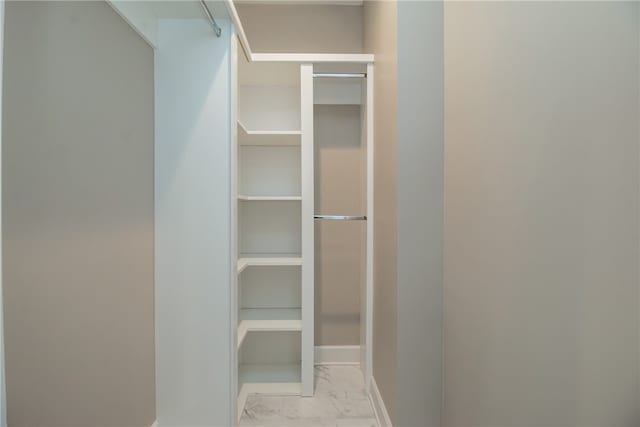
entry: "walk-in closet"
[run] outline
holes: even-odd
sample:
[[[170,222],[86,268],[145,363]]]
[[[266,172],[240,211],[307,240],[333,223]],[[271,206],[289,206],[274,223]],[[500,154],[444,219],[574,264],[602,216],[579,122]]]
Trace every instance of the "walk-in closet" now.
[[[332,363],[346,362],[362,367],[363,383],[369,358],[367,304],[371,295],[371,278],[367,276],[371,248],[366,243],[372,239],[367,222],[370,207],[367,203],[367,190],[371,191],[371,161],[372,139],[367,112],[373,101],[367,78],[373,71],[373,57],[369,55],[258,55],[248,56],[236,45],[237,92],[235,140],[236,238],[237,273],[235,294],[237,301],[237,408],[239,420],[251,395],[313,397],[315,392],[315,368],[325,357],[335,357]],[[351,345],[322,347],[321,338],[328,335]]]
[[[110,0],[44,1],[0,0],[0,181],[0,427],[640,427],[640,243],[640,1],[214,0]]]

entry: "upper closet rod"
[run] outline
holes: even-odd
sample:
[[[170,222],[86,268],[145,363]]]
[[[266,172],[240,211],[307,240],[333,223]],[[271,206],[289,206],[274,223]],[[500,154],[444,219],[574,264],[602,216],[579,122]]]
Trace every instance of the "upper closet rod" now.
[[[366,73],[323,73],[319,72],[317,73],[313,73],[313,77],[316,78],[365,78],[367,77]]]
[[[217,37],[220,37],[222,31],[221,27],[219,27],[205,1],[206,0],[200,0],[200,2],[206,14]]]

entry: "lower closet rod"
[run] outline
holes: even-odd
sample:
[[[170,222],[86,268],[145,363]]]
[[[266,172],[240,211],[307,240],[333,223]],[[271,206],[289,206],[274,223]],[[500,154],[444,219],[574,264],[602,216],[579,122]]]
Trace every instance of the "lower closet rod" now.
[[[335,215],[314,215],[314,219],[325,220],[345,220],[349,221],[360,220],[367,220],[367,216],[357,216]]]
[[[317,72],[319,73],[313,73],[313,77],[316,78],[366,78],[366,73],[323,73]]]

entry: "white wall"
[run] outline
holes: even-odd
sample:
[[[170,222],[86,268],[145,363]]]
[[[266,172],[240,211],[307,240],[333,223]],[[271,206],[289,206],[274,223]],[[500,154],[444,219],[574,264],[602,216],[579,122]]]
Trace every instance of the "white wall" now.
[[[447,2],[445,8],[446,107],[445,200],[445,339],[444,426],[536,426],[541,427],[638,426],[638,191],[638,3],[630,2]]]
[[[230,380],[231,331],[230,318],[230,154],[230,26],[227,20],[218,20],[223,29],[221,38],[216,38],[207,22],[200,20],[160,20],[158,31],[158,49],[156,53],[156,294],[156,361],[157,413],[159,426],[231,426]]]
[[[398,49],[397,178],[397,346],[397,407],[394,425],[398,427],[410,427],[414,426],[437,427],[441,425],[442,388],[443,246],[444,170],[444,68],[443,1],[398,1],[397,6]]]

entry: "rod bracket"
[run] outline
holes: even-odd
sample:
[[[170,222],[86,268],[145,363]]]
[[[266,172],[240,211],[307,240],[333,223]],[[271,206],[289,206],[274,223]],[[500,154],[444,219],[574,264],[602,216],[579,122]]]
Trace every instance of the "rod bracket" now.
[[[213,29],[216,36],[219,37],[221,36],[222,30],[220,26],[216,22],[214,17],[206,3],[205,0],[200,0],[201,5]]]

